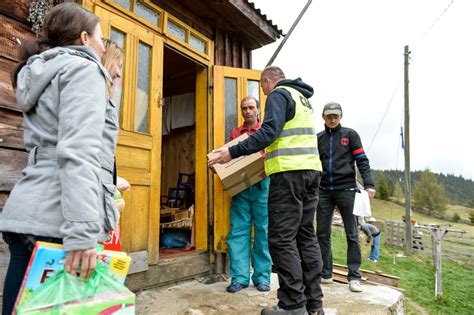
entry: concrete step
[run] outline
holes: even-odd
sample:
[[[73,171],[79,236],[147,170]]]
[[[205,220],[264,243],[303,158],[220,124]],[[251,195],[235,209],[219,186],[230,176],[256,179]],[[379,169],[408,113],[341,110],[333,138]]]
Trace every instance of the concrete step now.
[[[165,315],[180,314],[191,314],[195,315],[204,314],[259,314],[262,308],[275,305],[277,301],[278,278],[276,274],[272,274],[271,287],[271,292],[260,292],[252,285],[235,294],[227,293],[225,289],[229,283],[224,281],[206,284],[208,279],[199,279],[164,288],[157,288],[137,293],[137,314],[161,314]],[[323,299],[325,314],[405,314],[405,308],[404,297],[402,293],[389,287],[372,285],[363,285],[364,293],[352,293],[346,284],[334,283],[327,285],[323,285]]]

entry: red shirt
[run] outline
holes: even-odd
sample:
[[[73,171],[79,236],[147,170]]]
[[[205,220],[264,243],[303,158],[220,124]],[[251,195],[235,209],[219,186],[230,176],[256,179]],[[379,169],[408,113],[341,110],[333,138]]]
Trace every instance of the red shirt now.
[[[247,127],[245,124],[240,127],[239,127],[232,129],[231,133],[230,134],[230,141],[236,138],[245,133],[247,133],[249,136],[259,129],[260,129],[261,125],[261,124],[258,120],[257,122],[254,126],[249,129]],[[265,158],[265,154],[263,149],[261,152],[260,150],[261,155]]]
[[[259,129],[261,126],[261,124],[258,120],[257,122],[254,126],[249,129],[247,129],[247,127],[245,124],[240,127],[239,127],[232,129],[231,133],[230,134],[230,140],[232,140],[236,138],[245,133],[247,133],[249,136]]]

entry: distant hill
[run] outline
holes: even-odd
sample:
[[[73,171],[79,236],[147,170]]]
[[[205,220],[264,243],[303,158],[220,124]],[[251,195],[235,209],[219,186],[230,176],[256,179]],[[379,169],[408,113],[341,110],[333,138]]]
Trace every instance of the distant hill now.
[[[465,206],[474,207],[474,181],[458,176],[433,173],[441,184],[444,186],[447,195],[450,200],[450,204],[455,204]],[[401,186],[404,190],[404,172],[397,170],[372,170],[376,181],[379,175],[383,175],[388,182],[395,183],[401,179]],[[411,173],[412,187],[420,178],[422,171],[415,171]]]

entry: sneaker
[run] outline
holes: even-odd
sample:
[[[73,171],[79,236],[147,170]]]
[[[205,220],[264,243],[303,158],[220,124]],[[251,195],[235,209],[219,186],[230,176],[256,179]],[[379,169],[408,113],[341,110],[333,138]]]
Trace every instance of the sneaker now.
[[[305,307],[300,308],[298,309],[290,310],[286,310],[281,308],[277,306],[272,306],[274,307],[262,309],[261,314],[264,315],[308,315],[308,313]]]
[[[264,282],[261,282],[255,285],[257,290],[260,291],[264,292],[269,291],[270,291],[270,286],[267,282],[263,281]]]
[[[361,285],[359,280],[350,280],[349,283],[349,287],[350,291],[355,292],[362,292],[363,290],[362,286]]]
[[[376,259],[371,259],[369,260],[373,263],[377,263],[379,261]]]
[[[242,289],[248,287],[236,282],[232,282],[226,289],[226,291],[230,293],[234,293],[238,292]]]
[[[307,309],[309,315],[324,315],[325,313],[324,314],[324,309],[322,308],[318,308],[320,309],[314,309],[316,310],[311,309]]]
[[[321,278],[321,282],[319,283],[324,284],[332,284],[333,282],[333,278],[331,277],[329,278]]]

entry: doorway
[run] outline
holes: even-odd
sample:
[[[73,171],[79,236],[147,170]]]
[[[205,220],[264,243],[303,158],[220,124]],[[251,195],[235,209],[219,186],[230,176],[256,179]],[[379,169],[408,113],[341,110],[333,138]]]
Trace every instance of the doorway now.
[[[195,234],[196,226],[195,222],[196,186],[196,148],[197,144],[196,129],[196,83],[198,71],[202,66],[172,48],[165,46],[163,53],[163,81],[162,126],[161,177],[160,236],[160,258],[191,253],[195,252]]]

